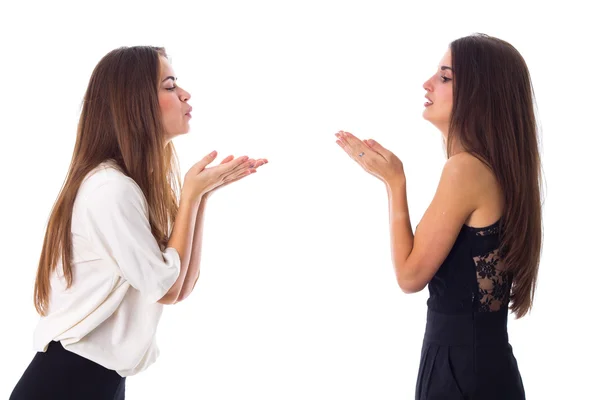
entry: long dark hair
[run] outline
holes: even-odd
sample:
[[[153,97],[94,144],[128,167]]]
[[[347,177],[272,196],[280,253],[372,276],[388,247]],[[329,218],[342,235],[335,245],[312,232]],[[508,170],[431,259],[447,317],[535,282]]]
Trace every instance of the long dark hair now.
[[[72,212],[78,189],[86,175],[101,163],[108,160],[114,160],[120,169],[137,183],[147,199],[152,233],[163,249],[168,241],[169,231],[177,212],[177,190],[181,187],[176,154],[171,142],[165,147],[165,132],[162,122],[158,98],[161,68],[160,57],[166,57],[165,49],[157,47],[140,46],[118,48],[104,56],[93,71],[84,97],[72,159],[65,181],[52,210],[46,230],[35,282],[34,301],[37,312],[41,315],[47,315],[50,290],[50,276],[61,261],[63,273],[68,287],[72,284],[72,245],[71,230]]]
[[[501,250],[506,268],[513,278],[510,298],[512,310],[519,319],[531,309],[536,287],[542,244],[542,186],[538,131],[534,108],[534,93],[528,68],[521,54],[510,44],[505,41],[482,34],[474,34],[453,41],[450,45],[453,74],[453,106],[447,143],[447,154],[449,158],[453,140],[458,140],[466,151],[477,157],[492,169],[504,193],[505,207],[500,227],[501,235]]]

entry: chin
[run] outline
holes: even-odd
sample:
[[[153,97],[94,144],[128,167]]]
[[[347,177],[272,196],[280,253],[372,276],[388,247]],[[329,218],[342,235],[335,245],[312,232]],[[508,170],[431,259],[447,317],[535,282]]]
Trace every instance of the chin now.
[[[176,134],[169,134],[166,139],[165,141],[165,145],[167,144],[177,137],[187,134],[189,132],[189,128],[184,130],[183,130]]]
[[[176,131],[177,133],[173,135],[174,137],[187,134],[190,130],[190,127],[188,123],[186,123],[178,129]]]
[[[182,134],[186,134],[189,133],[190,129],[190,125],[189,121],[186,121],[183,126],[182,129]]]
[[[422,114],[423,118],[424,119],[429,122],[435,125],[435,119],[431,117],[430,113],[428,112],[429,110],[425,109]]]
[[[435,118],[433,118],[431,117],[435,115],[435,112],[432,116],[431,109],[429,108],[425,108],[422,113],[423,118],[431,123]]]

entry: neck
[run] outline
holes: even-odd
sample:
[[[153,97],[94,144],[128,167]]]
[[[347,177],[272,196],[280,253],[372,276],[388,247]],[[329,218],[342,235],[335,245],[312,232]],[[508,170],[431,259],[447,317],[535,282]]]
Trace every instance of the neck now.
[[[452,156],[465,151],[464,147],[457,139],[453,139],[452,144],[451,142],[451,147],[448,152],[448,157],[452,157]],[[447,140],[446,142],[446,149],[447,147]]]

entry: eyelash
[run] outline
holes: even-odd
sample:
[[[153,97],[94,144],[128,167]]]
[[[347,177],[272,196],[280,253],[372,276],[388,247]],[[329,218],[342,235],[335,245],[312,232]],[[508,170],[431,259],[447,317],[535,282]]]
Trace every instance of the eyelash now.
[[[174,87],[167,88],[165,89],[169,91],[173,91],[177,88],[175,85]]]
[[[445,83],[451,80],[451,79],[444,76],[441,76],[442,82]]]

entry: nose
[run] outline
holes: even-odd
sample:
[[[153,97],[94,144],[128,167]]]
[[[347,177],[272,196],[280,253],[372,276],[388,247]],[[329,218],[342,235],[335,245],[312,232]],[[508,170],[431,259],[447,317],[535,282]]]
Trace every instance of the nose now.
[[[426,91],[431,92],[433,90],[433,86],[431,82],[432,78],[429,78],[428,80],[424,82],[423,87]]]
[[[424,84],[423,82],[423,89],[427,90],[428,92],[432,92],[433,90],[433,83],[430,81],[433,79],[433,75],[432,77],[426,80]]]
[[[181,89],[180,94],[180,99],[182,102],[186,102],[191,98],[191,94],[185,90],[180,88]]]

